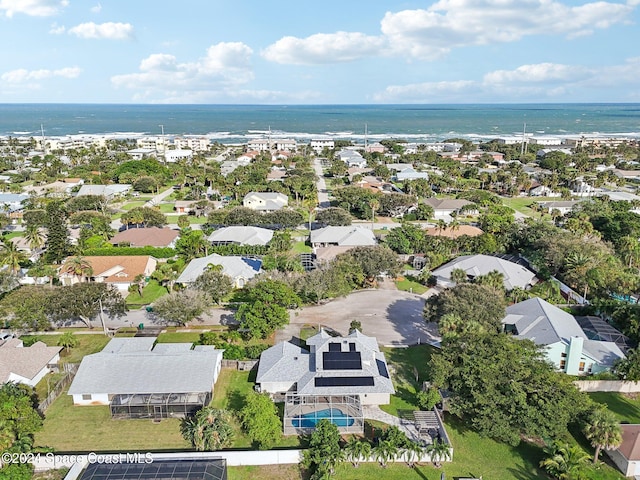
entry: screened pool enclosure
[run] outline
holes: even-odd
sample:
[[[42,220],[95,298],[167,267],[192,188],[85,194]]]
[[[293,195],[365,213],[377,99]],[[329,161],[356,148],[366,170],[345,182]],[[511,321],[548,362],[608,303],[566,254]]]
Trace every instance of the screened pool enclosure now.
[[[122,394],[114,395],[110,404],[112,418],[121,419],[144,418],[150,418],[156,420],[160,420],[166,418],[182,418],[191,415],[209,403],[211,399],[211,392],[195,392],[193,393],[173,393],[151,394]]]
[[[340,433],[364,433],[364,420],[362,408],[359,396],[339,395],[307,395],[287,394],[285,398],[284,417],[284,435],[297,435],[309,433],[314,430],[318,421],[326,419],[337,426]]]

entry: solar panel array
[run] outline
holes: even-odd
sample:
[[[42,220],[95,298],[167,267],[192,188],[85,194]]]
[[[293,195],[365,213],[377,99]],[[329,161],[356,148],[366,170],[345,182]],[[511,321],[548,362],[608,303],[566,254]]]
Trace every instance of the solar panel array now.
[[[349,386],[347,387],[356,386],[374,386],[374,381],[373,377],[367,376],[361,376],[357,377],[315,377],[315,387],[342,387]]]
[[[323,352],[323,370],[362,370],[362,365],[361,356],[360,352],[355,352],[351,351],[347,352],[330,351],[328,352]]]
[[[137,480],[141,479],[150,480],[227,480],[226,461],[222,459],[213,459],[211,460],[183,460],[169,461],[163,460],[150,463],[120,463],[116,464],[98,463],[90,464],[81,476],[81,480]]]

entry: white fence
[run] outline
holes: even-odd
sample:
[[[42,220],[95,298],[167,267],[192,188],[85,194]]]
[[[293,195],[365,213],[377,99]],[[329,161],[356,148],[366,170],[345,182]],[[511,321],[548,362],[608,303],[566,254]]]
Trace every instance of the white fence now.
[[[580,391],[587,392],[607,392],[630,393],[640,392],[640,382],[616,380],[583,380],[574,382]]]

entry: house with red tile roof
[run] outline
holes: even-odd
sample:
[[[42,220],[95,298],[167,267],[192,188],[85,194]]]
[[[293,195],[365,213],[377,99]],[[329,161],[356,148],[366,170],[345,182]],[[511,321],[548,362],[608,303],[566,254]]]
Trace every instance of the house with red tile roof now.
[[[121,291],[126,292],[137,276],[141,274],[148,278],[155,270],[157,265],[157,261],[154,257],[137,255],[139,256],[89,256],[83,257],[85,261],[91,265],[93,272],[89,279],[91,281],[110,284],[116,287]],[[85,278],[68,270],[64,264],[61,268],[59,277],[63,285],[71,285],[85,281]]]

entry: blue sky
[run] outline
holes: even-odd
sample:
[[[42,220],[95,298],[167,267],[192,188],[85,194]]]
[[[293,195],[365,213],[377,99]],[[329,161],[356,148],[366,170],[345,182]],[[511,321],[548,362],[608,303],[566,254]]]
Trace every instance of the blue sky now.
[[[268,2],[241,0],[184,0],[176,3],[141,0],[0,0],[0,103],[44,102],[67,103],[194,103],[295,104],[574,102],[640,102],[640,0],[575,1],[571,0],[444,0],[436,1],[326,0],[319,2],[273,0]]]

